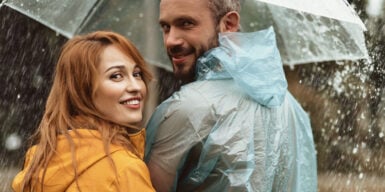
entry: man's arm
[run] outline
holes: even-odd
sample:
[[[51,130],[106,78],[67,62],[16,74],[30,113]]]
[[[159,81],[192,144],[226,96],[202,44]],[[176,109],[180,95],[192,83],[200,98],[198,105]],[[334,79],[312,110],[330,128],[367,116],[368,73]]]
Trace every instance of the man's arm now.
[[[181,137],[179,133],[182,126],[178,120],[182,120],[182,117],[175,117],[180,115],[174,112],[179,110],[175,108],[177,104],[171,99],[158,106],[151,118],[147,126],[145,160],[149,169],[152,183],[157,192],[168,192],[172,189],[177,170],[177,168],[184,150],[179,147],[182,143],[179,141]]]
[[[151,180],[154,187],[157,192],[167,192],[171,191],[172,186],[174,181],[175,175],[169,173],[156,164],[156,161],[154,161],[150,159],[150,160],[147,164],[150,171]]]
[[[174,188],[179,170],[184,168],[185,160],[191,148],[208,135],[210,124],[208,119],[213,119],[209,103],[195,90],[189,89],[177,93],[171,98],[162,103],[155,111],[150,120],[147,126],[146,153],[145,158],[149,168],[153,184],[157,191],[169,191]]]

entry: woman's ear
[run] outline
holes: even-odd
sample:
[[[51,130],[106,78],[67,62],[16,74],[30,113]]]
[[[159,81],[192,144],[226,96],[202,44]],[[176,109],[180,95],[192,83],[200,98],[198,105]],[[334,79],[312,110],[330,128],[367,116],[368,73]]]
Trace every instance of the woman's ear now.
[[[220,22],[220,32],[235,32],[239,31],[240,27],[240,16],[237,11],[232,11],[230,12],[229,12],[225,15],[222,18]]]

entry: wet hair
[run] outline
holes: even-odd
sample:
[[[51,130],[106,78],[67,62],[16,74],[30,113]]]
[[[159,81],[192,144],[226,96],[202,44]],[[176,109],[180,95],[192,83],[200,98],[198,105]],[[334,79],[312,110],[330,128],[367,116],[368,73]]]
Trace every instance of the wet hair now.
[[[240,13],[240,0],[208,0],[208,4],[209,8],[213,14],[213,17],[218,25],[222,17],[226,15],[228,12],[235,11],[239,13]]]
[[[96,108],[93,102],[95,92],[98,85],[96,84],[98,73],[97,69],[100,63],[101,55],[105,48],[112,45],[117,47],[121,51],[132,59],[142,71],[144,81],[147,86],[152,77],[147,65],[139,52],[133,44],[124,37],[114,32],[102,31],[98,31],[89,34],[76,36],[69,40],[63,47],[57,63],[53,83],[47,101],[44,114],[37,130],[33,138],[36,145],[36,150],[27,171],[21,186],[22,191],[36,191],[37,185],[41,185],[41,190],[43,190],[43,182],[35,181],[43,169],[43,176],[41,181],[43,181],[48,163],[55,152],[57,144],[57,139],[59,135],[64,135],[73,149],[74,143],[69,134],[70,130],[77,133],[76,129],[81,128],[99,130],[106,153],[117,176],[117,171],[112,159],[109,155],[110,148],[110,144],[121,145],[139,156],[139,154],[129,139],[129,130],[138,129],[134,125],[129,127],[123,127],[107,120],[103,116]],[[80,191],[77,181],[78,174],[76,168],[75,153],[72,151],[73,166],[75,173],[75,180],[79,190]]]

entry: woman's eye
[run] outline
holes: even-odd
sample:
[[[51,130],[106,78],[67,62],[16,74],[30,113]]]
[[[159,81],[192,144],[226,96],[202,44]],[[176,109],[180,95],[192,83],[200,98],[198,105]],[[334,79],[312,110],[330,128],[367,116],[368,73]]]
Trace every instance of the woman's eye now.
[[[123,75],[119,73],[114,73],[116,74],[112,74],[110,77],[110,79],[114,80],[118,80],[123,78]]]
[[[142,78],[142,74],[143,75],[141,71],[137,71],[139,72],[134,72],[133,75],[135,77]]]
[[[140,68],[139,67],[135,67],[134,71],[133,72],[133,77],[138,78],[142,78],[143,73],[142,72]]]

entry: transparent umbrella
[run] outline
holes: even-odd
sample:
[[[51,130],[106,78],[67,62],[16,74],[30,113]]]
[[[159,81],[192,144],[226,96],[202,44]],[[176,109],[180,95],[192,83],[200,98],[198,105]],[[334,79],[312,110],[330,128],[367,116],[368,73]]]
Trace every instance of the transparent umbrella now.
[[[368,58],[363,33],[365,27],[352,8],[343,0],[244,0],[242,4],[242,25],[244,31],[255,31],[273,25],[276,31],[278,44],[284,64],[291,65],[336,60],[354,60]],[[120,33],[131,39],[138,47],[150,63],[170,70],[171,67],[164,51],[161,35],[157,23],[159,1],[150,0],[88,0],[84,1],[62,0],[3,0],[2,4],[18,11],[42,23],[61,34],[69,38],[77,34],[101,29],[112,30]]]
[[[348,60],[369,59],[363,32],[367,30],[363,23],[350,5],[343,0],[324,0],[320,1],[316,0],[245,0],[241,10],[243,31],[253,31],[273,25],[276,31],[278,44],[284,64],[290,65],[329,61]]]
[[[2,130],[0,136],[0,191],[10,191],[9,186],[3,183],[11,181],[13,173],[21,168],[23,155],[20,150],[16,151],[20,144],[18,137],[27,138],[36,127],[40,118],[49,89],[49,84],[55,61],[55,53],[59,52],[59,45],[65,42],[65,37],[69,38],[77,34],[101,29],[112,30],[120,33],[133,40],[150,63],[171,71],[171,67],[163,47],[161,33],[157,24],[159,1],[155,0],[39,0],[0,0],[0,13],[9,12],[16,13],[6,17],[0,16],[1,23],[0,44],[0,55],[1,70],[0,97],[0,126]],[[352,9],[340,0],[242,0],[242,25],[244,31],[254,31],[273,25],[276,31],[278,43],[284,64],[291,65],[336,60],[350,60],[365,59],[367,55],[363,33],[365,29],[361,22]],[[341,123],[346,118],[337,116],[332,118],[329,124],[318,127],[319,132],[330,129],[329,133],[342,129],[358,122],[362,118],[352,119],[350,114],[357,114],[350,106],[356,109],[355,102],[348,105],[344,101],[342,109],[348,111],[347,126]],[[31,23],[29,19],[19,22],[24,14],[26,18],[31,18],[62,35],[58,40],[51,40],[51,30],[41,30],[41,25],[27,25],[27,21]],[[323,123],[330,119],[323,117],[324,113],[329,117],[341,111],[321,110],[316,104],[314,113],[321,114],[313,119]],[[337,108],[333,102],[325,103],[308,94],[302,95],[321,104],[332,110]],[[347,158],[354,171],[360,170],[362,166],[356,166],[356,161]],[[329,149],[335,149],[322,143],[320,151],[329,154]],[[322,74],[315,70],[308,73],[318,73],[318,76],[328,76],[333,74],[328,71]],[[316,85],[327,84],[330,82],[315,78]],[[320,140],[325,143],[333,140],[333,135]],[[7,167],[8,163],[18,165],[15,170]],[[170,81],[162,76],[160,83],[166,84]],[[350,149],[345,145],[339,145],[337,149],[344,148]],[[372,165],[363,160],[363,165]],[[12,27],[3,27],[7,23]],[[328,166],[329,162],[325,162],[324,167]],[[341,170],[345,170],[346,166],[342,166]],[[312,67],[308,65],[303,67]]]
[[[4,0],[1,4],[19,12],[41,23],[67,38],[71,38],[72,36],[97,30],[111,30],[122,34],[134,42],[149,63],[166,69],[171,70],[167,56],[164,54],[161,33],[157,23],[158,13],[158,2],[153,0],[84,0],[80,1],[66,0]]]

